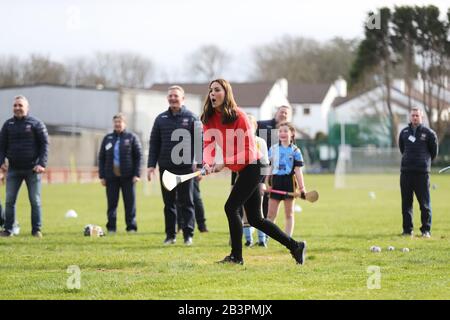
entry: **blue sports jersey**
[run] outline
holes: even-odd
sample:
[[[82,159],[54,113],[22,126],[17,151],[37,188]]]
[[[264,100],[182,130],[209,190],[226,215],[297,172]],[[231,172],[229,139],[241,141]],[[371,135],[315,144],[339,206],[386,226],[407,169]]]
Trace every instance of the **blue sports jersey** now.
[[[286,147],[280,144],[277,144],[272,146],[269,150],[268,156],[272,166],[272,175],[288,175],[292,174],[294,167],[303,167],[304,163],[301,151],[298,147],[292,144]]]

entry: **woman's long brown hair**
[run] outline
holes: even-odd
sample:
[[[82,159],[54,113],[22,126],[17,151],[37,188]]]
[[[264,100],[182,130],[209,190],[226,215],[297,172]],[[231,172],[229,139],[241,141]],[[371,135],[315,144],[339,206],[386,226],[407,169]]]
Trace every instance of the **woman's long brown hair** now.
[[[205,99],[202,113],[201,118],[202,123],[206,124],[210,118],[215,112],[210,99],[209,94],[211,91],[211,85],[215,82],[222,86],[225,92],[225,95],[223,104],[220,108],[222,113],[222,123],[225,124],[234,122],[238,118],[237,111],[237,105],[234,98],[231,86],[229,82],[223,79],[216,79],[211,81],[209,85],[209,89],[207,97]]]

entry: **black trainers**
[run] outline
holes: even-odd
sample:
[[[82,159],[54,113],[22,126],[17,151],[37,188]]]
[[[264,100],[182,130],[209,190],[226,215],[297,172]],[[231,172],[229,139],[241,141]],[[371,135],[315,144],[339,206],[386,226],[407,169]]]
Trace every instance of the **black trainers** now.
[[[208,233],[209,231],[206,225],[205,226],[201,226],[201,228],[199,225],[198,229],[200,233]]]
[[[176,238],[171,238],[167,237],[164,241],[163,243],[164,245],[168,245],[175,244],[176,242]]]
[[[410,231],[412,232],[404,232],[400,235],[403,237],[412,237],[414,236],[414,232]]]
[[[226,263],[235,264],[243,265],[244,263],[243,259],[238,259],[236,258],[232,255],[228,255],[222,260],[217,262],[217,263],[224,264]]]
[[[249,247],[253,246],[253,242],[248,240],[245,242],[245,246],[248,247]]]
[[[0,237],[13,237],[13,234],[5,230],[0,232]]]
[[[297,246],[295,249],[291,250],[291,253],[295,260],[296,260],[297,264],[303,265],[305,260],[306,246],[306,241],[300,241],[302,242],[297,242]]]
[[[258,242],[258,246],[261,247],[267,248],[267,246],[266,242],[263,241],[259,241],[261,242]]]

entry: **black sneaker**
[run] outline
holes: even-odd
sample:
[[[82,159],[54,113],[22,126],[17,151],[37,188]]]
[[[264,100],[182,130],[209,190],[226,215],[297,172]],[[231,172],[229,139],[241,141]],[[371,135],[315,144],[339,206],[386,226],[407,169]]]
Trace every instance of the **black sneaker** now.
[[[306,241],[300,241],[302,242],[297,242],[297,247],[293,250],[291,250],[291,253],[295,260],[296,260],[297,264],[303,265],[305,260],[306,246]]]
[[[184,240],[184,245],[187,246],[192,246],[193,242],[193,238],[191,237],[189,237]]]
[[[209,231],[207,227],[205,226],[200,227],[198,228],[200,233],[208,233]]]
[[[248,241],[248,239],[245,243],[246,248],[247,247],[249,247],[253,246],[253,242],[252,241]]]
[[[13,234],[5,230],[0,232],[0,237],[13,237]]]
[[[168,245],[175,244],[176,242],[176,238],[171,238],[167,237],[164,241],[163,243],[164,245]]]
[[[243,265],[244,263],[243,259],[238,259],[236,258],[232,255],[228,255],[222,260],[217,262],[217,263],[224,264],[226,263],[235,264]]]
[[[267,246],[266,242],[260,241],[259,243],[258,241],[258,246],[261,247],[267,248]]]
[[[415,234],[411,231],[412,232],[404,232],[400,235],[403,237],[413,237],[414,235]]]

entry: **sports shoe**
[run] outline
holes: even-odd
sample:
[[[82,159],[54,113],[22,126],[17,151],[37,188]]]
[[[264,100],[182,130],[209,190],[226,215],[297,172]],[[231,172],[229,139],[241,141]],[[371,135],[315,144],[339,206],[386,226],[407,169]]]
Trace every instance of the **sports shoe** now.
[[[20,226],[18,222],[15,222],[13,226],[13,230],[12,232],[14,236],[18,236],[20,233]]]
[[[174,238],[166,238],[164,241],[164,245],[168,245],[177,243],[176,242],[176,239]]]
[[[230,254],[231,255],[226,256],[223,260],[216,262],[222,264],[228,263],[233,264],[243,265],[244,263],[243,259],[238,259],[234,257],[234,256]]]
[[[130,234],[136,234],[137,232],[137,230],[133,229],[129,230],[127,230],[127,233]]]
[[[267,246],[266,242],[260,241],[259,243],[258,241],[258,246],[261,247],[267,248]]]
[[[306,246],[306,241],[300,241],[302,242],[297,242],[297,246],[295,249],[291,250],[291,253],[295,260],[296,260],[297,264],[303,265],[305,260]]]
[[[43,236],[41,232],[42,231],[36,231],[32,233],[32,236],[38,238],[42,238]]]
[[[191,246],[193,243],[193,238],[191,237],[189,237],[184,240],[184,245],[187,246]]]
[[[245,242],[245,246],[248,247],[249,247],[253,246],[253,242],[248,240]]]
[[[109,230],[106,232],[110,235],[115,235],[116,234],[116,230]]]
[[[207,227],[205,226],[207,225],[200,227],[198,228],[200,233],[208,233],[209,231]]]
[[[410,232],[404,232],[400,235],[403,237],[413,237],[414,233],[412,231]]]
[[[431,235],[429,231],[424,231],[426,232],[422,232],[422,238],[431,238]]]
[[[5,230],[0,232],[0,237],[11,237],[15,236],[11,233]]]

